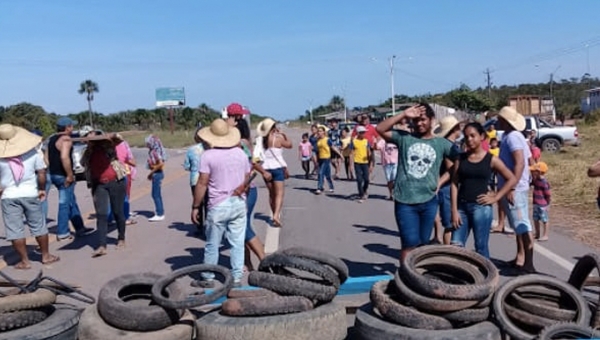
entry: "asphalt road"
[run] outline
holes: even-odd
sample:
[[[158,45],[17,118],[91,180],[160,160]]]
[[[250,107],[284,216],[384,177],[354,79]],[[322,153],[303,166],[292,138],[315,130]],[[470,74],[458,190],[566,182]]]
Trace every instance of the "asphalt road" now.
[[[259,186],[259,197],[253,222],[256,233],[266,244],[268,252],[292,246],[306,246],[328,252],[341,258],[349,265],[351,277],[356,277],[392,274],[396,269],[400,243],[393,213],[393,203],[386,200],[387,194],[381,166],[376,167],[375,178],[369,191],[371,198],[361,205],[347,198],[356,192],[356,183],[342,180],[335,182],[335,194],[315,196],[311,190],[316,189],[316,181],[303,179],[295,148],[284,153],[291,173],[295,176],[286,182],[285,204],[283,212],[283,228],[277,229],[267,225],[270,213],[267,204],[268,196],[261,179],[256,181]],[[134,182],[132,209],[138,212],[138,224],[127,227],[127,248],[122,251],[115,251],[116,231],[109,233],[109,255],[92,260],[91,254],[96,242],[95,234],[68,243],[52,241],[51,250],[62,258],[60,262],[46,266],[41,265],[39,256],[31,252],[34,269],[26,271],[15,270],[11,265],[15,263],[9,243],[0,238],[0,254],[7,263],[0,261],[0,270],[17,279],[31,280],[40,269],[47,275],[81,286],[84,291],[96,296],[104,283],[121,274],[150,271],[163,274],[182,267],[202,262],[204,242],[195,236],[195,228],[189,223],[191,197],[187,173],[182,171],[183,154],[181,150],[171,150],[165,173],[163,192],[166,210],[166,221],[151,224],[146,218],[153,214],[153,204],[150,195],[150,183],[146,179],[147,170],[140,166],[138,177]],[[549,241],[536,246],[535,265],[539,271],[566,279],[577,257],[594,250],[559,233],[552,231]],[[515,250],[515,239],[505,235],[493,234],[490,241],[492,259],[500,264],[513,258]],[[76,188],[77,199],[85,219],[94,213],[90,193],[81,181]],[[57,200],[56,191],[52,190],[50,197],[50,217],[56,217]],[[301,131],[289,129],[288,133],[295,143],[300,139]],[[228,266],[228,251],[223,247],[221,262]],[[145,150],[135,150],[139,163],[144,161]],[[502,276],[507,277],[512,273],[501,267]],[[95,220],[87,219],[88,226],[95,226]],[[553,231],[560,230],[561,225],[552,225]],[[54,232],[54,221],[49,225]]]

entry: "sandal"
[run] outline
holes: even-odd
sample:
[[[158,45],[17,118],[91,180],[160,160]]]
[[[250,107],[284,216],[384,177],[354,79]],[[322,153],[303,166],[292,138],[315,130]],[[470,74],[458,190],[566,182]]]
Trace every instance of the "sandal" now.
[[[107,255],[107,253],[106,249],[100,249],[94,252],[93,251],[92,258],[102,257],[101,256]]]
[[[26,270],[31,269],[31,265],[23,263],[24,262],[20,262],[15,265],[14,266],[15,269],[20,270]]]
[[[44,261],[42,259],[42,264],[47,265],[60,261],[60,257],[59,256],[51,255],[50,254],[50,258],[48,260]]]
[[[132,219],[128,219],[126,222],[126,225],[133,225],[138,223],[137,220]]]

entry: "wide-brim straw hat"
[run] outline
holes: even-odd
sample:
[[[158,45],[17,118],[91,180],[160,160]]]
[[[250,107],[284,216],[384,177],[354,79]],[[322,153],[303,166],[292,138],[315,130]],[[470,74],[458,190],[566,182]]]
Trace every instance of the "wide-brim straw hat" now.
[[[460,124],[459,120],[455,117],[455,116],[451,115],[449,116],[443,117],[440,121],[439,125],[434,129],[434,134],[439,137],[445,138],[456,126]]]
[[[197,134],[200,138],[214,148],[230,148],[240,144],[241,136],[239,131],[236,127],[232,127],[224,120],[219,118],[214,120],[210,125],[199,130]]]
[[[525,130],[526,126],[526,122],[524,116],[520,114],[517,110],[508,106],[504,106],[497,115],[507,121],[509,125],[510,125],[517,131],[521,131]]]
[[[26,129],[10,124],[0,124],[0,158],[7,158],[16,157],[24,154],[38,146],[43,141],[41,137],[26,130]]]
[[[266,118],[258,124],[256,131],[259,136],[263,137],[267,136],[272,129],[275,125],[276,123],[273,119],[269,118]]]

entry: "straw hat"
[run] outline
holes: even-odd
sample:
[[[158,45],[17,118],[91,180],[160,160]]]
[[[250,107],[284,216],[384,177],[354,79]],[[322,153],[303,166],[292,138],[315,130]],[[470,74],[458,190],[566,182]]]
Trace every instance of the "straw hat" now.
[[[239,130],[234,127],[230,127],[225,120],[219,118],[213,121],[210,126],[202,128],[197,134],[200,138],[208,143],[211,147],[222,148],[230,148],[235,146],[239,144],[241,139]]]
[[[439,137],[445,138],[449,133],[453,129],[458,125],[461,123],[457,119],[454,115],[450,115],[445,117],[440,120],[440,124],[434,129],[434,134]]]
[[[263,137],[267,136],[272,129],[275,125],[276,123],[273,119],[269,118],[266,118],[258,124],[256,131],[259,136]]]
[[[524,116],[522,115],[513,108],[508,106],[504,106],[497,115],[507,121],[509,125],[510,125],[517,131],[521,131],[525,130],[526,126],[526,122]]]
[[[0,127],[0,158],[9,158],[19,156],[24,154],[41,144],[42,138],[20,127],[9,124],[2,124]]]

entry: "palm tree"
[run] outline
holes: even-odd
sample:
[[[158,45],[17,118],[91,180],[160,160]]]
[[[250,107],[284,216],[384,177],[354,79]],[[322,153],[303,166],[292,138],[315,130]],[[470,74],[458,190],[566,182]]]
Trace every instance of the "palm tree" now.
[[[345,103],[344,98],[341,97],[337,95],[334,95],[331,99],[328,105],[332,110],[337,111],[341,110],[345,107]]]
[[[88,107],[90,124],[93,128],[92,110],[92,106],[91,104],[94,99],[94,93],[95,93],[99,92],[99,88],[97,83],[89,79],[82,82],[78,91],[79,94],[84,94],[84,92],[87,96],[86,98],[88,103]]]

